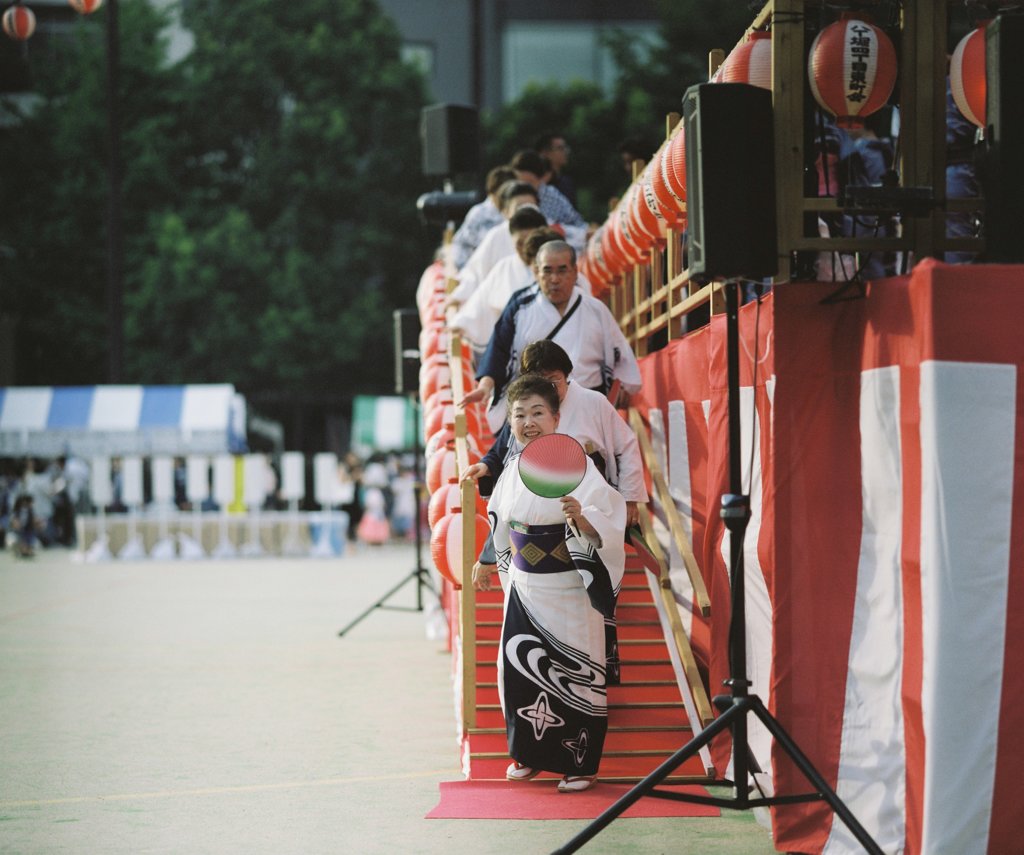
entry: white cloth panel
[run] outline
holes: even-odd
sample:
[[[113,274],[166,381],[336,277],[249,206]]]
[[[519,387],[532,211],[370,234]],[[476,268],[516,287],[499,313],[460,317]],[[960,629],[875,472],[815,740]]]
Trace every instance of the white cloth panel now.
[[[285,452],[281,458],[282,483],[281,490],[282,497],[287,500],[301,500],[305,494],[304,455],[300,452]]]
[[[338,482],[338,459],[334,453],[324,452],[314,455],[314,497],[319,504],[329,506],[333,504],[337,495],[339,487]]]
[[[218,455],[214,460],[214,485],[213,490],[214,500],[223,508],[233,503],[235,498],[235,458],[231,455]]]
[[[122,484],[122,492],[121,499],[128,507],[141,506],[144,500],[142,458],[137,456],[123,457],[121,470]]]
[[[210,482],[209,477],[210,463],[209,458],[202,456],[189,456],[186,461],[186,490],[188,499],[191,503],[198,504],[206,500],[210,494]]]
[[[173,502],[174,496],[173,459],[166,456],[152,457],[151,464],[153,502],[160,503]]]
[[[860,410],[862,501],[862,531],[842,728],[837,793],[856,816],[869,823],[875,840],[886,853],[899,851],[905,839],[906,765],[902,708],[903,612],[901,553],[903,537],[902,444],[900,432],[900,369],[896,366],[862,372]],[[854,854],[864,851],[841,821],[834,818],[824,855]]]
[[[921,516],[921,563],[923,647],[922,710],[926,736],[923,851],[933,855],[970,855],[987,852],[995,769],[998,757],[998,732],[1006,631],[1016,420],[1016,366],[935,362],[922,363],[920,392],[922,479]]]

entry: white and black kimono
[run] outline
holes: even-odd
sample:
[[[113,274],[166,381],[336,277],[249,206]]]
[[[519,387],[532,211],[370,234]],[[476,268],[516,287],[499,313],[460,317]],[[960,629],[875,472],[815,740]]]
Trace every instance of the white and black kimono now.
[[[576,536],[566,524],[559,500],[539,497],[523,486],[515,460],[506,465],[488,504],[499,571],[507,573],[504,622],[498,660],[498,680],[511,757],[523,765],[567,775],[596,775],[607,729],[605,618],[612,616],[624,569],[625,501],[589,460],[583,482],[570,494],[581,502],[582,513],[600,535],[595,543],[584,535]]]

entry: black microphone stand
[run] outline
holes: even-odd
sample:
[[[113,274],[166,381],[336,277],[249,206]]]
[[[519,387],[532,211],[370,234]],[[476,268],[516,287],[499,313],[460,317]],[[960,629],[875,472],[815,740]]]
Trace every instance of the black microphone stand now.
[[[743,494],[740,448],[739,375],[739,280],[726,281],[729,456],[730,492],[721,498],[721,516],[730,535],[731,590],[732,608],[729,641],[730,678],[724,682],[730,693],[717,696],[712,700],[721,713],[709,726],[665,761],[563,846],[555,851],[556,855],[575,852],[643,796],[740,810],[824,800],[869,854],[884,855],[882,850],[757,696],[748,692],[750,683],[746,678],[746,629],[743,542],[750,513],[749,496]],[[752,758],[748,741],[747,714],[755,715],[815,789],[811,792],[794,795],[751,798],[747,787]],[[734,786],[735,796],[731,798],[708,796],[655,789],[661,782],[720,733],[731,731],[734,779],[720,782]]]
[[[408,396],[413,406],[414,418],[414,472],[416,507],[414,523],[415,537],[415,566],[411,572],[338,632],[338,636],[342,637],[377,609],[420,612],[424,611],[423,588],[429,589],[440,600],[440,596],[435,587],[428,571],[422,564],[422,531],[421,522],[423,506],[422,499],[424,485],[422,478],[420,436],[420,408],[417,394],[414,392]],[[401,606],[389,605],[387,601],[412,580],[416,582],[416,606]]]

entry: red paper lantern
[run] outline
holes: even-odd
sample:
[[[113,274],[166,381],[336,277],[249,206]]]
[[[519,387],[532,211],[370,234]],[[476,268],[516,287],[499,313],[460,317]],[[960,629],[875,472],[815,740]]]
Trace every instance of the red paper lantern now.
[[[669,226],[673,226],[683,217],[681,201],[677,198],[668,186],[665,167],[665,161],[667,157],[668,145],[661,147],[652,160],[651,167],[651,187],[660,210]]]
[[[69,5],[81,14],[90,14],[96,11],[102,6],[103,0],[69,0]]]
[[[985,24],[967,34],[959,43],[954,50],[950,63],[950,80],[952,95],[957,107],[964,117],[980,128],[984,128],[986,121],[986,53]]]
[[[862,20],[850,18],[838,21],[824,28],[817,36],[812,44],[809,56],[808,74],[812,92],[819,105],[833,115],[839,127],[860,127],[863,119],[884,106],[893,90],[897,70],[895,50],[887,35],[879,28]]]
[[[721,82],[732,83],[744,83],[770,90],[772,78],[772,45],[770,32],[757,31],[750,34],[747,40],[733,50],[726,59],[722,67]]]
[[[438,390],[426,398],[424,409],[428,414],[438,407],[442,407],[453,402],[452,391],[450,387],[446,387]]]
[[[20,5],[15,5],[3,12],[2,23],[4,31],[12,40],[24,41],[31,37],[36,27],[36,18],[31,9]]]
[[[685,208],[686,196],[686,151],[684,130],[681,126],[677,133],[673,136],[664,159],[667,181],[670,189],[680,205],[681,209]]]
[[[431,532],[430,549],[435,566],[442,575],[458,588],[462,586],[462,567],[460,562],[462,534],[465,516],[460,512],[454,512],[443,517]],[[490,530],[487,518],[478,514],[474,514],[475,538],[477,553],[489,534]]]
[[[608,269],[614,278],[620,276],[627,266],[627,262],[620,248],[613,240],[613,230],[611,224],[611,216],[601,228],[601,245],[603,258]]]
[[[459,484],[453,480],[443,485],[431,496],[428,507],[428,523],[432,530],[444,516],[453,512],[457,509],[461,510],[461,489]],[[487,502],[474,490],[476,513],[487,519]]]
[[[638,219],[634,202],[637,197],[637,185],[634,181],[621,201],[618,209],[621,229],[624,239],[634,248],[634,252],[638,254],[637,264],[647,256],[647,252],[654,241],[654,237],[646,234],[643,230]]]
[[[666,232],[669,222],[655,193],[653,185],[654,160],[645,170],[641,177],[638,193],[638,215],[646,232],[653,233],[658,244],[663,246],[666,238]]]
[[[645,197],[645,188],[649,186],[649,164],[634,184],[634,190],[631,201],[631,216],[634,223],[646,242],[648,248],[657,242],[661,241],[664,236],[663,220],[648,206]]]
[[[429,458],[427,465],[426,482],[429,493],[434,493],[441,485],[457,478],[457,463],[454,449],[445,448],[440,450]],[[469,448],[468,459],[469,466],[479,461],[481,457]]]

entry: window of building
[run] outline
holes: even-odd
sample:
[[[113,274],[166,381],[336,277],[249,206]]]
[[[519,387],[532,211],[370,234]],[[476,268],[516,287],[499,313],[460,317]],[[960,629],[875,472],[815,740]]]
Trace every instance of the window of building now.
[[[502,95],[505,102],[513,100],[521,94],[529,83],[566,82],[580,80],[595,83],[609,92],[615,82],[617,71],[611,52],[602,44],[602,32],[613,28],[622,30],[634,36],[639,43],[650,46],[657,38],[657,26],[653,23],[622,22],[618,23],[517,21],[507,24],[502,40],[503,78]]]

